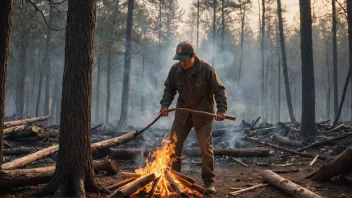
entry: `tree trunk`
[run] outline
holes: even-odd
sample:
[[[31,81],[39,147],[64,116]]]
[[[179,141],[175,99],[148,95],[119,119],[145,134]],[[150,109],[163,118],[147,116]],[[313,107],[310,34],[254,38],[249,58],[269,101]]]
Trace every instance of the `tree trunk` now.
[[[216,42],[216,10],[217,0],[213,0],[213,47],[212,45],[213,49],[212,63],[213,65],[215,64],[216,48],[215,46]]]
[[[108,56],[107,71],[107,96],[105,118],[105,123],[108,124],[109,122],[110,108],[111,92],[111,77],[112,67],[111,60],[112,52],[110,48]]]
[[[61,85],[60,77],[63,77],[59,74],[61,74],[60,67],[58,66],[56,66],[55,83],[55,89],[54,87],[55,93],[53,97],[53,102],[51,111],[50,115],[53,115],[54,117],[52,121],[53,124],[60,124],[56,121],[58,120],[57,115],[59,115],[60,109],[60,105],[59,105],[61,101],[60,100],[60,83]]]
[[[16,117],[18,118],[23,117],[24,103],[26,89],[25,91],[25,84],[27,72],[27,68],[28,50],[30,33],[30,29],[26,31],[25,29],[21,29],[20,37],[21,37],[19,57],[19,64],[17,68],[17,76],[16,97]]]
[[[62,101],[60,129],[59,148],[58,158],[55,173],[51,182],[36,192],[33,196],[47,196],[55,193],[55,196],[62,197],[66,196],[85,197],[85,190],[97,193],[101,187],[99,185],[94,175],[90,142],[91,134],[91,109],[92,87],[93,48],[96,18],[96,0],[69,0],[68,5],[67,20],[65,40],[65,59],[62,94]]]
[[[45,77],[45,88],[44,107],[44,115],[49,115],[50,103],[50,94],[51,74],[51,61],[50,57],[51,57],[50,49],[51,45],[52,31],[50,27],[48,26],[47,25],[46,34],[45,53],[45,72],[46,70]],[[49,19],[48,24],[51,25],[53,20],[53,13],[52,8],[50,5]]]
[[[124,76],[123,80],[122,101],[121,105],[120,124],[120,128],[124,129],[127,125],[128,111],[129,102],[130,82],[131,65],[132,51],[132,36],[133,16],[134,0],[128,0],[128,11],[127,15],[126,34],[125,52],[124,61]]]
[[[279,24],[280,42],[281,48],[282,60],[283,66],[282,64],[285,84],[286,97],[287,105],[290,117],[291,122],[295,123],[296,122],[293,111],[292,102],[291,96],[289,79],[288,74],[287,58],[286,51],[285,40],[283,28],[282,13],[281,4],[281,0],[277,0],[277,4],[278,20]]]
[[[197,29],[196,38],[197,36],[196,41],[196,49],[198,53],[199,47],[199,21],[200,17],[199,12],[199,0],[197,0]]]
[[[312,39],[312,26],[311,7],[310,0],[299,0],[300,10],[300,18],[301,40],[301,51],[302,73],[302,113],[300,135],[304,140],[313,138],[317,132],[315,126],[315,91],[314,68],[313,58]]]
[[[337,41],[336,18],[336,11],[335,0],[332,0],[332,25],[333,43],[333,81],[334,87],[334,117],[337,117],[338,109],[338,77],[337,58]]]
[[[225,17],[224,8],[225,0],[222,0],[221,11],[221,50],[224,50],[225,36]]]
[[[335,128],[339,119],[340,114],[341,112],[345,97],[349,81],[351,77],[352,67],[352,0],[347,0],[347,4],[348,22],[348,30],[349,48],[349,69],[346,81],[344,86],[343,93],[342,97],[341,98],[340,104],[337,115],[335,118],[333,125],[332,124],[331,129]]]
[[[3,124],[5,116],[5,104],[6,92],[7,70],[8,58],[9,50],[10,36],[12,24],[12,6],[13,0],[4,0],[0,2],[0,170],[3,160]]]
[[[241,18],[241,33],[240,50],[240,54],[241,52],[240,57],[239,67],[238,78],[238,85],[240,86],[241,73],[243,58],[243,48],[244,36],[244,32],[245,16],[245,11],[246,11],[244,7],[243,12]]]
[[[39,79],[38,90],[37,94],[36,107],[36,112],[35,114],[37,118],[39,115],[39,111],[41,100],[41,96],[43,81],[43,73],[42,68],[43,70],[43,64],[40,65],[39,74]]]
[[[96,89],[96,93],[95,116],[95,121],[97,122],[101,122],[100,115],[100,93],[101,95],[100,86],[101,80],[102,60],[101,56],[99,55],[98,59],[97,68],[97,74]]]
[[[261,31],[261,64],[262,68],[261,73],[261,110],[262,118],[265,122],[266,119],[264,109],[264,99],[265,101],[264,94],[265,87],[264,83],[265,63],[265,26],[265,0],[262,0],[262,12]]]
[[[326,109],[327,115],[326,119],[329,119],[330,117],[330,104],[331,94],[330,77],[330,71],[329,54],[329,50],[328,41],[325,41],[326,53],[326,59],[327,75],[327,90]]]

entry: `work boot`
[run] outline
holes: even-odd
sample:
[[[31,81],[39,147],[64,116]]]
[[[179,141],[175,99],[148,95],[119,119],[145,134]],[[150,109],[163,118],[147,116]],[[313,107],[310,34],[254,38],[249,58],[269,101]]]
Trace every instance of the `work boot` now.
[[[205,195],[206,194],[215,194],[216,192],[216,191],[215,187],[214,182],[204,182],[204,186],[206,189]]]

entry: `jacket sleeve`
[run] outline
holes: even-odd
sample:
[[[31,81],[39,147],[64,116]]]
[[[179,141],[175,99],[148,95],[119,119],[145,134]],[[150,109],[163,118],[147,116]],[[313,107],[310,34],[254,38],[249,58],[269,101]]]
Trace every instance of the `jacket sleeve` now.
[[[167,78],[164,84],[165,88],[164,87],[164,92],[161,102],[160,100],[161,108],[168,108],[171,104],[174,99],[175,95],[176,95],[177,87],[174,81],[175,81],[172,74],[173,74],[173,68],[172,68],[169,73]]]
[[[214,94],[216,103],[217,105],[217,113],[221,113],[225,114],[227,110],[227,94],[224,86],[218,75],[213,67],[212,71],[211,76],[211,88]]]

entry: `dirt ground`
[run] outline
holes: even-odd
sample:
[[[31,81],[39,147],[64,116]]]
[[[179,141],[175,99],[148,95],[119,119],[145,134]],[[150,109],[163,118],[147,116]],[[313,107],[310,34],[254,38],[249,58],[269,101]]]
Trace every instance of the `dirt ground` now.
[[[340,198],[352,198],[352,184],[344,183],[339,180],[335,180],[330,182],[315,182],[309,179],[304,179],[304,177],[308,175],[319,167],[324,162],[318,162],[312,167],[307,166],[311,160],[306,158],[294,157],[287,158],[286,161],[280,160],[273,156],[274,157],[262,158],[242,158],[241,160],[250,167],[244,167],[234,162],[231,158],[217,157],[215,162],[216,180],[216,184],[217,194],[212,197],[228,197],[227,193],[234,191],[228,188],[242,188],[249,187],[256,184],[262,183],[261,171],[266,169],[275,170],[299,170],[299,172],[280,174],[282,176],[318,194],[323,197]],[[269,185],[265,187],[257,189],[251,192],[247,192],[235,197],[244,198],[249,198],[253,197],[264,198],[274,198],[289,197],[291,196]],[[200,172],[201,168],[200,163],[200,159],[193,158],[191,159],[184,159],[183,162],[182,173],[195,179],[198,184],[202,185],[203,183],[201,179]],[[4,189],[0,190],[0,198],[29,197],[30,194],[43,185],[39,185],[37,186],[30,186],[13,190],[9,192],[4,192]],[[98,176],[100,182],[105,186],[109,186],[122,180],[118,174],[113,176]],[[122,171],[131,172],[139,166],[134,163],[128,162],[120,163]],[[107,197],[103,195],[87,194],[87,197]],[[284,164],[287,166],[282,166]]]

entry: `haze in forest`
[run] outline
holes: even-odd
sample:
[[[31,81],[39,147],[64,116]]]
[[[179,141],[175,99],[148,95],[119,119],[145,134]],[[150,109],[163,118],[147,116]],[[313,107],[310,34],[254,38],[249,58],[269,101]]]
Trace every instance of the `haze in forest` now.
[[[212,1],[201,1],[199,28],[199,41],[197,47],[197,17],[196,0],[181,0],[159,1],[152,0],[148,1],[136,1],[133,16],[132,54],[130,78],[128,114],[127,120],[128,126],[143,127],[159,115],[160,103],[164,88],[163,84],[171,67],[176,61],[172,60],[177,43],[187,40],[193,43],[199,57],[213,64],[225,85],[228,95],[228,114],[238,116],[237,122],[225,121],[224,124],[238,124],[243,120],[252,120],[262,115],[262,122],[277,123],[278,121],[289,122],[290,118],[286,101],[278,29],[277,8],[276,1],[268,0],[265,7],[265,73],[263,81],[262,76],[260,24],[262,10],[258,8],[258,1],[254,0],[242,7],[230,6],[225,9],[226,15],[222,19],[221,0],[217,1],[215,28],[214,32]],[[39,6],[44,12],[47,22],[51,19],[52,28],[60,31],[50,30],[39,13],[34,17],[21,11],[17,5],[14,10],[14,25],[11,37],[6,103],[6,115],[10,116],[18,112],[17,95],[16,75],[25,75],[25,84],[23,88],[23,108],[17,117],[31,117],[43,115],[47,113],[54,115],[53,124],[59,124],[61,89],[64,61],[64,34],[66,19],[65,14],[61,14],[54,9],[50,11],[49,6],[43,3]],[[127,10],[126,1],[101,0],[97,2],[97,20],[95,36],[92,107],[92,124],[104,123],[111,126],[117,126],[120,119],[123,83],[126,19]],[[334,118],[332,75],[331,6],[328,1],[318,0],[312,4],[313,26],[313,40],[316,107],[316,121]],[[292,99],[293,112],[297,121],[301,118],[302,91],[298,0],[282,0],[284,34],[286,43],[288,74]],[[341,4],[337,5],[338,79],[338,94],[340,99],[342,92],[342,87],[347,74],[348,66],[347,26],[345,15],[341,7],[345,4],[340,0]],[[22,42],[28,42],[28,56],[26,72],[18,69]],[[341,115],[341,120],[350,120],[351,92],[348,93]],[[170,117],[161,119],[155,126],[163,128],[171,128],[173,113]],[[50,47],[46,48],[46,40],[49,30],[52,35]],[[22,28],[31,33],[28,39],[21,35]],[[66,10],[67,4],[58,5],[58,10]],[[46,65],[50,66],[50,74],[47,78]],[[21,27],[24,19],[29,22]],[[176,105],[177,95],[172,106]],[[242,15],[244,24],[241,29]],[[225,2],[239,2],[229,0]]]

